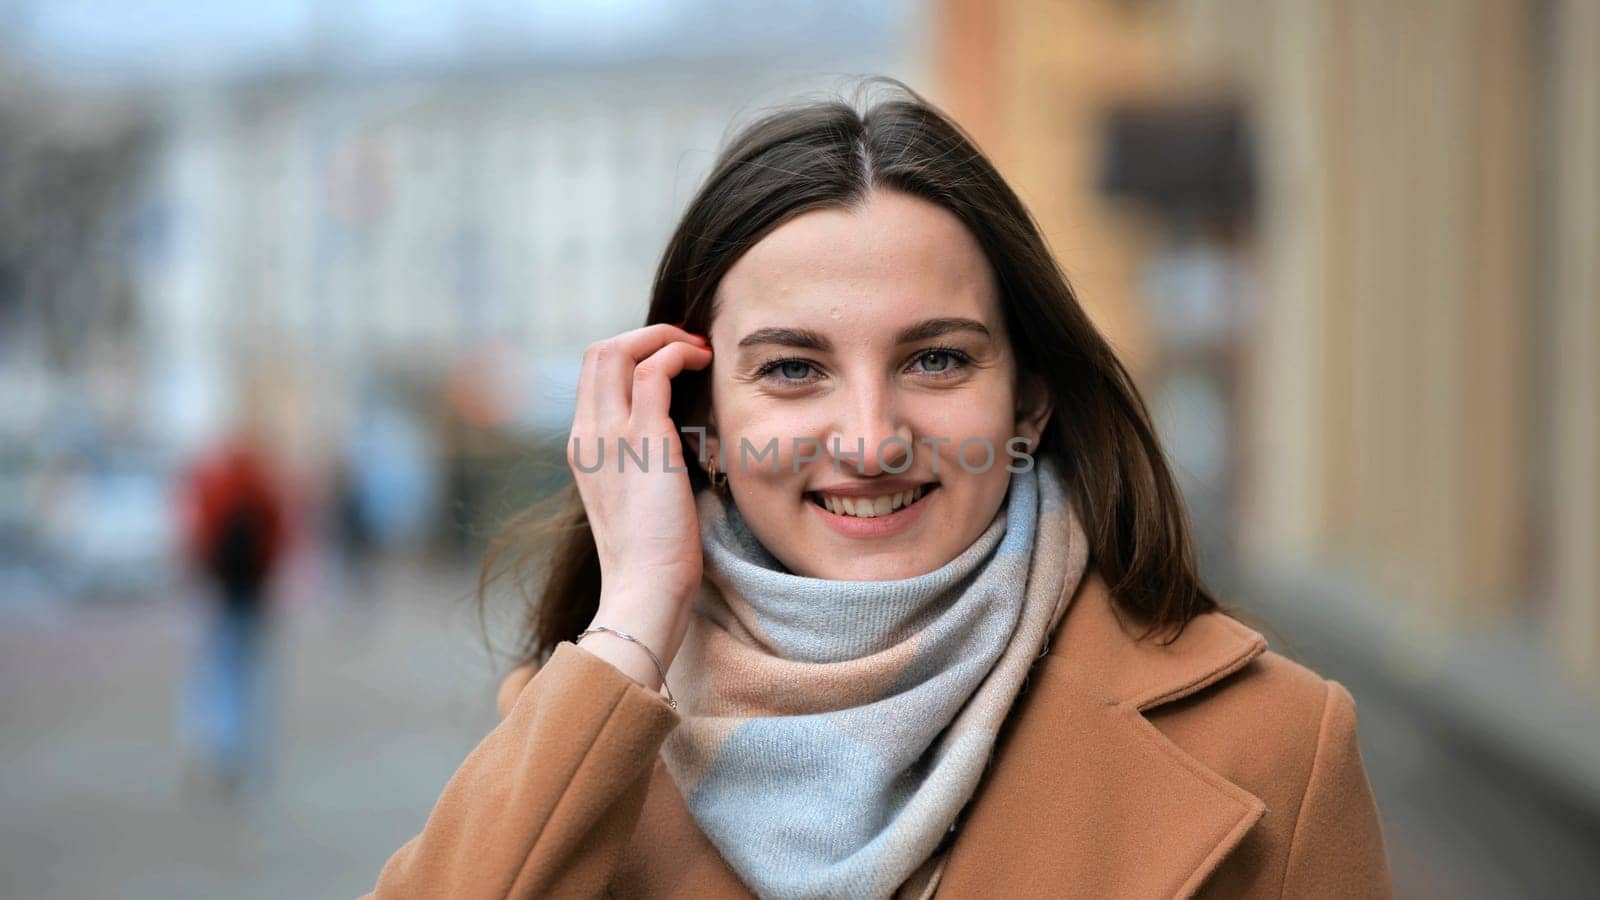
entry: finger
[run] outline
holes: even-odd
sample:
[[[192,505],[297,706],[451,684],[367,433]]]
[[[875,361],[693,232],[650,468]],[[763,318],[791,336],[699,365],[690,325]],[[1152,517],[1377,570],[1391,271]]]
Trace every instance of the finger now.
[[[671,380],[685,370],[700,370],[709,365],[713,356],[711,349],[675,341],[658,350],[642,361],[634,369],[630,421],[635,428],[647,428],[670,427]]]
[[[697,345],[705,343],[702,338],[674,325],[655,324],[626,332],[591,345],[585,354],[583,370],[580,376],[580,404],[592,414],[596,423],[616,422],[627,418],[631,400],[634,367],[652,354],[673,341],[684,341]],[[586,386],[588,395],[582,394]]]
[[[584,353],[578,381],[577,411],[579,416],[593,427],[599,427],[608,420],[604,416],[610,411],[625,407],[625,394],[618,388],[605,382],[600,373],[608,364],[607,357],[621,352],[612,338],[589,344]]]
[[[586,350],[579,379],[578,408],[597,427],[626,420],[629,414],[633,381],[632,370],[638,363],[671,341],[686,340],[698,345],[706,343],[703,338],[676,326],[664,324],[656,324],[633,330],[593,344]]]

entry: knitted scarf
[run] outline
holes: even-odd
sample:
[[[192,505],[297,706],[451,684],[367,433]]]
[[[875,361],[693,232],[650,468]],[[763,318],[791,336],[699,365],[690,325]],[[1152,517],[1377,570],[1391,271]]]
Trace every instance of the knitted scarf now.
[[[667,674],[679,704],[680,719],[661,754],[697,823],[746,885],[762,897],[890,897],[913,876],[937,880],[948,838],[985,769],[999,729],[1035,659],[1041,654],[1086,568],[1087,542],[1055,463],[1040,457],[1028,472],[1013,473],[1004,505],[977,539],[950,562],[927,574],[891,581],[837,581],[793,575],[760,544],[731,500],[704,488],[697,497],[706,570],[684,641]]]

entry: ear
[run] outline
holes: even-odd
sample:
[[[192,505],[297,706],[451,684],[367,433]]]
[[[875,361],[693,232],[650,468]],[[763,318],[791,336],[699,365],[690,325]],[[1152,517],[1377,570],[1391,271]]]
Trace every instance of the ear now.
[[[720,440],[714,429],[714,425],[708,423],[706,442],[706,456],[707,462],[703,469],[709,477],[709,465],[713,459],[717,459],[720,466],[722,462]],[[722,467],[726,475],[726,466]]]
[[[699,431],[680,431],[684,446],[684,458],[688,465],[699,465],[701,471],[709,476],[709,461],[717,457],[720,449],[720,441],[714,411],[704,419],[705,424],[704,441],[705,446],[703,455],[700,447],[702,437]],[[700,463],[702,455],[707,462]]]
[[[1026,438],[1028,442],[1028,452],[1032,453],[1036,451],[1053,411],[1053,401],[1047,384],[1039,375],[1029,374],[1019,379],[1014,435]]]

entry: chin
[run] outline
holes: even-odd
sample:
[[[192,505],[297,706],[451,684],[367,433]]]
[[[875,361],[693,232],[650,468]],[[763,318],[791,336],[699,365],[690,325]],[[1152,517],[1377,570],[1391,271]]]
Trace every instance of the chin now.
[[[901,580],[925,574],[939,567],[928,560],[900,558],[888,558],[876,560],[866,557],[857,557],[846,563],[824,566],[825,573],[814,576],[834,580],[863,581],[880,581]]]

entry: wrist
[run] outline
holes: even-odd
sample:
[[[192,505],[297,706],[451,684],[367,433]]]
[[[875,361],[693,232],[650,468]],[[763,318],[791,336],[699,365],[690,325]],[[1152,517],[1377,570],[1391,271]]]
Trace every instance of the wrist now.
[[[635,682],[652,691],[659,691],[663,682],[662,673],[652,656],[653,648],[647,651],[648,644],[642,643],[644,639],[630,631],[638,640],[630,640],[608,631],[592,631],[577,638],[575,642],[585,650],[609,663]]]
[[[631,619],[639,619],[641,611],[671,609],[690,604],[698,588],[684,588],[664,582],[652,584],[648,582],[622,582],[603,579],[597,602],[597,609],[620,611]]]
[[[664,664],[670,664],[669,643],[689,604],[674,594],[639,589],[614,588],[603,589],[594,614],[585,628],[605,626],[626,632],[641,641],[660,657]]]

